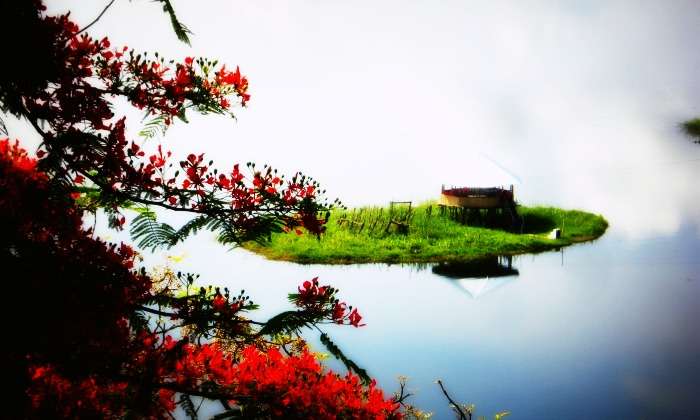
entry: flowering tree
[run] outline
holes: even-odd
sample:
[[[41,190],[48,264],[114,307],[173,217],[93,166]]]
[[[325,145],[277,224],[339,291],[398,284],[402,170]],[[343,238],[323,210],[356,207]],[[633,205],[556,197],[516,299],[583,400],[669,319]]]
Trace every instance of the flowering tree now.
[[[235,107],[244,107],[250,99],[247,77],[212,60],[188,57],[180,64],[156,55],[151,59],[126,47],[114,47],[107,38],[93,39],[67,16],[47,16],[40,0],[1,3],[0,10],[17,41],[8,48],[14,65],[0,65],[0,103],[2,111],[26,119],[43,139],[35,159],[10,139],[0,139],[0,260],[6,273],[14,274],[4,285],[8,303],[2,307],[8,336],[2,351],[10,370],[2,378],[13,402],[10,417],[169,417],[179,403],[188,415],[196,417],[193,396],[221,403],[221,418],[271,418],[398,418],[403,395],[387,399],[363,370],[345,356],[319,327],[323,323],[362,326],[359,312],[338,299],[336,288],[320,285],[317,279],[307,281],[288,297],[295,308],[261,323],[249,315],[257,307],[243,291],[237,295],[226,289],[195,286],[196,275],[166,271],[154,276],[137,267],[137,253],[126,244],[107,244],[81,226],[84,212],[105,211],[114,229],[125,227],[124,209],[139,211],[130,232],[142,248],[170,247],[202,228],[217,232],[220,242],[232,244],[264,238],[273,231],[297,229],[320,235],[331,204],[319,197],[319,184],[300,173],[288,179],[266,166],[260,171],[251,165],[220,170],[202,154],[193,153],[178,159],[160,146],[150,151],[146,139],[191,112],[231,115]],[[306,326],[321,331],[321,343],[349,369],[345,376],[324,369],[308,351],[299,334]],[[113,114],[113,102],[121,97],[150,116],[141,139],[126,138],[126,118]],[[155,208],[190,214],[190,221],[177,228],[156,221]],[[160,0],[182,40],[188,36],[167,0]]]

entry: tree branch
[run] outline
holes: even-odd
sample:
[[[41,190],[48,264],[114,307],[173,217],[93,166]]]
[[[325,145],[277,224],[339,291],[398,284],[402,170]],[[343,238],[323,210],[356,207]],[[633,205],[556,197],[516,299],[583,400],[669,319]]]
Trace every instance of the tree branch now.
[[[93,21],[83,28],[74,34],[76,36],[89,28],[101,19],[101,18],[110,7],[111,7],[115,0],[111,0],[105,7],[102,11]]]
[[[242,401],[250,399],[242,395],[230,394],[223,392],[208,391],[196,389],[192,389],[173,383],[156,383],[152,385],[158,388],[167,389],[184,394],[201,397],[216,401],[217,400],[224,400],[226,401],[231,400]]]
[[[456,411],[459,416],[460,420],[471,420],[471,413],[467,416],[457,403],[450,397],[445,388],[441,380],[437,380],[437,382],[445,396],[452,405],[453,409]]]

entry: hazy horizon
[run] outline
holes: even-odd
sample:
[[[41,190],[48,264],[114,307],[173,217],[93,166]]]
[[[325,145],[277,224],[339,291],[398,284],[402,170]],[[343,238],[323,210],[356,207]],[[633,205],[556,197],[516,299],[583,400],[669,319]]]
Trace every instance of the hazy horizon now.
[[[426,200],[437,196],[441,184],[482,185],[515,183],[518,200],[526,204],[547,204],[588,210],[605,215],[615,230],[629,238],[647,238],[700,227],[700,189],[694,184],[700,168],[700,148],[678,132],[678,122],[700,114],[700,56],[693,42],[700,38],[700,4],[693,2],[492,2],[488,3],[396,1],[368,2],[299,1],[292,5],[272,2],[172,1],[181,20],[193,31],[192,48],[178,41],[157,3],[142,1],[118,1],[89,32],[96,37],[109,36],[114,45],[127,45],[141,51],[158,51],[168,57],[209,56],[234,68],[237,64],[250,80],[250,107],[237,111],[237,121],[214,116],[195,117],[190,124],[176,123],[162,141],[176,153],[205,152],[223,169],[235,162],[269,163],[288,174],[301,170],[319,180],[331,198],[339,197],[348,205],[383,204],[392,199]],[[97,15],[107,2],[46,1],[50,14],[72,10],[72,17],[83,26]],[[122,107],[117,112],[135,116],[128,121],[131,132],[139,131],[140,114]],[[26,127],[10,123],[10,137],[31,138]]]

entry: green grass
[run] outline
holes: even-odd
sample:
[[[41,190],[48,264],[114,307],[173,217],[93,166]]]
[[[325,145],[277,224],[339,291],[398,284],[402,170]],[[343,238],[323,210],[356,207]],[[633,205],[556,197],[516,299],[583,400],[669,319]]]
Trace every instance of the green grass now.
[[[540,252],[598,238],[607,230],[608,222],[601,216],[577,210],[564,210],[548,207],[517,207],[524,221],[522,233],[513,233],[497,229],[462,225],[441,214],[431,202],[414,208],[408,233],[401,233],[392,228],[387,232],[385,228],[388,218],[388,209],[375,207],[332,212],[326,232],[320,239],[308,234],[282,233],[274,234],[268,243],[246,243],[245,248],[271,259],[308,263],[340,264],[377,262],[394,263],[461,261],[496,255],[510,255]],[[547,239],[547,234],[556,227],[563,229],[561,239]],[[356,223],[337,224],[343,217],[354,219]],[[394,210],[393,217],[405,217],[405,208],[403,212]],[[359,231],[362,222],[366,225]]]

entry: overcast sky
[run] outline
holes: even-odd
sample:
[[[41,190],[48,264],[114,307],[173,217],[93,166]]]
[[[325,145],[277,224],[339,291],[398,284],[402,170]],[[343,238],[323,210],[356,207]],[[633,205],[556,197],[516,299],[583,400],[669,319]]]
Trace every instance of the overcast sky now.
[[[115,45],[128,45],[142,51],[158,51],[175,59],[201,55],[219,59],[233,69],[238,64],[250,80],[251,101],[235,121],[219,117],[194,118],[190,125],[177,124],[162,141],[176,153],[207,152],[224,169],[234,162],[254,161],[271,164],[290,174],[300,169],[319,180],[332,197],[339,197],[347,204],[383,204],[392,199],[424,200],[438,196],[441,184],[467,185],[516,184],[516,196],[526,204],[552,204],[586,209],[606,215],[617,232],[635,238],[674,233],[678,228],[700,226],[700,189],[696,184],[700,174],[700,148],[678,133],[677,123],[700,113],[700,3],[696,1],[509,1],[308,1],[172,0],[179,17],[194,32],[192,47],[178,42],[158,4],[146,0],[119,0],[89,32],[96,36],[108,35]],[[71,10],[73,19],[83,26],[99,13],[106,1],[46,0],[50,14]],[[139,118],[133,118],[129,129],[138,131]]]

